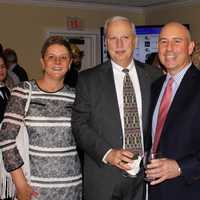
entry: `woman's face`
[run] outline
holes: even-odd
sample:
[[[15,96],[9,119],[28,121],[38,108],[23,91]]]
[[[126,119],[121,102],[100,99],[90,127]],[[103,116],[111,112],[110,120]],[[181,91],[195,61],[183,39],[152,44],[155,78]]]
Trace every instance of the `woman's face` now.
[[[1,82],[5,80],[6,78],[7,73],[7,69],[3,59],[1,57],[0,60],[0,80]]]
[[[64,77],[69,68],[69,66],[71,63],[71,58],[70,54],[68,50],[65,46],[57,44],[55,44],[50,46],[49,46],[46,51],[44,56],[41,60],[42,67],[44,71],[44,75],[50,79],[59,80],[65,79],[64,78]]]

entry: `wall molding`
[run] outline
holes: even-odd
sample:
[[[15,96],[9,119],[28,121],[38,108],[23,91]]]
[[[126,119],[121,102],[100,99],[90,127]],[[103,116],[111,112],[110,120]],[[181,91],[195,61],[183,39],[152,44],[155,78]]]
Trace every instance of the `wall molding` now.
[[[198,0],[186,0],[182,2],[175,2],[161,5],[146,7],[148,8],[144,8],[144,13],[150,11],[158,10],[163,8],[167,9],[165,8],[178,7],[176,8],[181,7],[183,7],[196,5],[200,5],[200,1]]]
[[[141,8],[126,6],[121,6],[101,4],[93,3],[81,3],[77,2],[63,1],[41,0],[4,0],[0,0],[0,4],[4,4],[23,5],[31,5],[49,7],[58,7],[69,8],[73,8],[97,10],[108,10],[117,11],[115,10],[122,11],[133,12],[143,14],[145,9]]]
[[[132,12],[136,13],[143,14],[156,10],[158,10],[164,8],[178,7],[182,7],[196,5],[200,5],[200,1],[198,0],[186,0],[182,2],[176,2],[161,5],[157,5],[148,7],[138,8],[139,7],[123,6],[119,5],[119,6],[114,5],[110,5],[93,3],[83,3],[67,1],[51,0],[4,0],[0,0],[0,4],[17,5],[30,5],[46,7],[53,7],[72,8],[84,9],[89,10],[87,9],[95,10],[108,10],[117,11],[115,10],[122,11]]]

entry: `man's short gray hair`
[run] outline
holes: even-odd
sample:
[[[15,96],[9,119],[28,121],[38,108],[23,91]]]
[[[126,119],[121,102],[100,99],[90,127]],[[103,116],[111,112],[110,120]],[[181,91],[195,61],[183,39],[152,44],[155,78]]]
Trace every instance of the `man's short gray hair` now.
[[[105,21],[104,28],[104,35],[106,38],[107,34],[107,30],[110,23],[117,21],[125,21],[129,23],[132,28],[134,36],[135,35],[136,35],[135,27],[134,23],[127,18],[122,16],[114,16],[110,18],[109,18]]]

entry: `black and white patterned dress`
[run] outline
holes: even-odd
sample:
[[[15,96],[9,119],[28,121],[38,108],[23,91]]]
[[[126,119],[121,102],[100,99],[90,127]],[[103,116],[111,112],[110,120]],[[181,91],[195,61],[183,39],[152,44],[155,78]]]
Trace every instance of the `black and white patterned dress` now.
[[[82,196],[82,180],[80,163],[77,152],[74,138],[71,129],[71,111],[75,96],[74,90],[71,88],[66,86],[57,92],[49,93],[42,91],[37,85],[35,81],[30,81],[32,88],[31,102],[26,119],[27,129],[28,127],[30,163],[31,173],[31,184],[33,188],[39,195],[34,199],[41,200],[81,200]],[[22,82],[20,85],[12,90],[11,97],[8,105],[0,134],[0,147],[3,153],[5,166],[8,171],[11,171],[16,169],[23,165],[23,161],[20,156],[16,147],[15,139],[18,133],[24,110],[28,94],[28,85]]]

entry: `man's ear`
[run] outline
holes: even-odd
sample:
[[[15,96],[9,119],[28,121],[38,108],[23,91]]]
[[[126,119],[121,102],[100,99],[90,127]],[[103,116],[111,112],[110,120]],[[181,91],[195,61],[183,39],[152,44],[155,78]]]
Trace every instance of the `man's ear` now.
[[[133,42],[134,42],[134,48],[136,48],[137,47],[138,39],[136,35]]]
[[[188,51],[189,49],[189,54],[190,56],[193,52],[195,45],[194,41],[191,41],[189,44]]]

